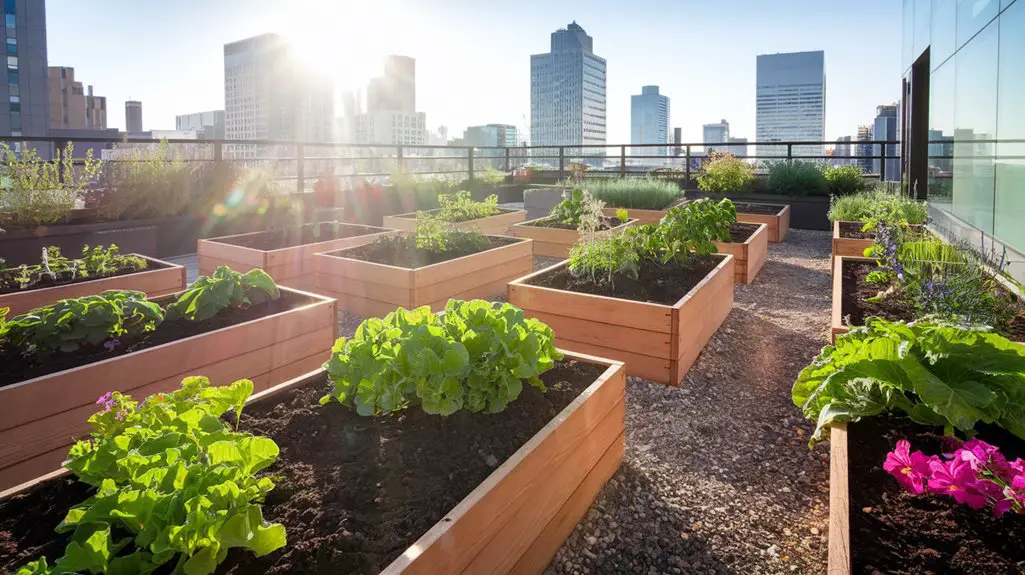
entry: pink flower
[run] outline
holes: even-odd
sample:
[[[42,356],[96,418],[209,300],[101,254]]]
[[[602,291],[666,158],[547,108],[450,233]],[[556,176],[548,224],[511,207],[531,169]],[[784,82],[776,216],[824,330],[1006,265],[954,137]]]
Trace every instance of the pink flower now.
[[[904,488],[913,493],[918,494],[924,493],[932,460],[937,459],[934,455],[931,459],[919,451],[910,453],[910,443],[906,440],[899,440],[893,452],[889,453],[883,465],[883,469],[896,479]]]
[[[106,392],[105,394],[101,395],[95,403],[104,407],[104,411],[110,411],[114,404],[112,397],[112,392]]]
[[[973,439],[964,443],[961,449],[956,452],[954,457],[966,461],[975,472],[990,471],[1000,477],[1004,477],[1009,469],[1009,465],[1005,457],[1000,453],[999,448],[977,439]]]
[[[929,463],[932,476],[928,481],[928,488],[931,493],[950,495],[960,504],[965,504],[975,509],[982,509],[988,504],[987,492],[992,491],[993,483],[978,478],[970,463],[961,458],[956,458],[946,462],[935,460]]]

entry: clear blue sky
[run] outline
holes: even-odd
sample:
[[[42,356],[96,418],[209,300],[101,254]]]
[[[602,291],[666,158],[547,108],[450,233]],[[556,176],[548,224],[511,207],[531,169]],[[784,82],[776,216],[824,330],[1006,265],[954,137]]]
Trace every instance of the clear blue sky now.
[[[381,56],[393,52],[417,58],[417,104],[431,129],[443,124],[456,136],[467,126],[495,122],[529,126],[529,54],[548,51],[550,32],[575,20],[594,38],[594,51],[608,61],[608,142],[629,142],[630,98],[642,85],[657,84],[671,99],[671,126],[681,126],[685,141],[700,141],[702,124],[728,119],[732,135],[754,139],[756,54],[824,49],[827,80],[827,139],[854,134],[858,124],[871,123],[876,105],[894,102],[900,94],[901,17],[900,0],[513,0],[179,0],[171,2],[147,0],[47,0],[49,64],[75,67],[78,78],[108,98],[108,126],[124,128],[124,100],[142,100],[146,129],[174,129],[174,115],[223,108],[223,43],[266,32],[277,32],[297,38],[312,59],[332,76],[340,88],[364,86],[367,78],[380,72]]]

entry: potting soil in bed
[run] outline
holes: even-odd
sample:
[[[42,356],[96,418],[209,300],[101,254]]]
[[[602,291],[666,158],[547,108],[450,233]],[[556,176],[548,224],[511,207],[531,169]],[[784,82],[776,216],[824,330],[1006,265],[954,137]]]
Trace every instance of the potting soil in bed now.
[[[746,223],[734,222],[730,224],[729,230],[731,238],[729,243],[745,243],[757,230],[759,226],[758,224],[752,224]]]
[[[139,269],[125,269],[112,273],[103,275],[83,277],[79,275],[74,276],[68,273],[60,274],[55,278],[48,276],[39,277],[38,281],[25,288],[21,288],[15,279],[19,272],[16,267],[0,272],[0,295],[24,292],[51,287],[77,284],[83,282],[122,276],[154,270],[164,269],[170,266],[144,259],[146,267]]]
[[[496,212],[487,216],[480,216],[472,217],[465,214],[450,220],[450,223],[459,223],[483,219],[487,217],[493,217],[511,213],[518,210],[514,210],[498,208]],[[440,211],[440,208],[434,208],[436,209],[426,210],[426,213],[433,215]],[[416,219],[416,214],[401,215],[405,219]]]
[[[736,211],[738,214],[743,213],[765,215],[776,215],[785,207],[782,205],[763,204],[751,203],[735,203]]]
[[[299,227],[294,227],[233,237],[215,239],[217,242],[260,250],[273,250],[299,246],[334,240],[380,233],[387,231],[386,229],[353,224],[331,223],[310,224]]]
[[[952,497],[936,495],[915,495],[907,492],[881,467],[887,455],[901,438],[909,440],[913,451],[922,451],[928,455],[944,453],[941,428],[930,428],[915,424],[905,417],[874,417],[849,425],[849,468],[851,549],[853,573],[918,574],[1018,574],[1025,563],[1025,526],[1020,515],[1010,512],[996,519],[988,509],[978,510],[956,503]],[[978,438],[999,446],[1009,461],[1025,455],[1025,443],[998,428],[985,426]]]
[[[386,237],[365,245],[335,252],[329,254],[381,264],[413,269],[451,260],[523,241],[515,238],[488,236],[489,245],[481,250],[471,246],[455,246],[443,252],[434,252],[410,247],[410,243],[399,237]]]
[[[228,309],[207,320],[196,322],[181,320],[163,322],[153,331],[134,338],[122,338],[119,345],[108,351],[103,345],[66,353],[54,353],[44,359],[35,356],[27,359],[21,356],[22,350],[0,346],[0,388],[23,381],[154,347],[293,309],[318,301],[309,296],[283,291],[280,298],[243,309]]]
[[[602,374],[605,366],[563,360],[541,377],[548,389],[546,394],[526,385],[520,397],[499,414],[473,414],[462,411],[448,417],[428,415],[416,406],[397,414],[373,418],[360,416],[339,404],[319,405],[318,400],[330,387],[321,376],[243,410],[241,430],[272,437],[282,450],[278,462],[264,472],[277,483],[262,507],[266,520],[285,524],[288,546],[261,558],[233,549],[217,573],[264,575],[290,573],[378,573],[436,523]],[[47,481],[24,495],[0,503],[0,572],[5,572],[45,553],[52,559],[62,554],[67,539],[52,532],[70,506],[83,500],[88,492],[79,484],[66,480]]]
[[[576,231],[578,227],[573,225],[567,224],[553,218],[545,218],[526,224],[535,227],[540,227],[553,228]],[[602,223],[598,231],[604,231],[621,225],[625,222],[615,217],[603,217]]]
[[[844,239],[864,239],[875,240],[875,234],[871,232],[866,232],[862,231],[864,224],[856,222],[840,222],[839,227],[840,237]]]
[[[567,266],[563,266],[551,272],[532,277],[529,284],[562,290],[643,302],[649,302],[666,305],[673,305],[706,277],[722,260],[720,256],[708,255],[706,256],[693,256],[686,267],[674,264],[658,265],[651,262],[641,262],[637,279],[617,275],[614,282],[593,283],[588,277],[575,277],[570,274]]]

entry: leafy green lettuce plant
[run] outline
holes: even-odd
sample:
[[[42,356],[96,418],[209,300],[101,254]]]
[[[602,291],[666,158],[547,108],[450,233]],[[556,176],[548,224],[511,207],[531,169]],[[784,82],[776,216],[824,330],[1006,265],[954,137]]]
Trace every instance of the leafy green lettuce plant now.
[[[821,440],[831,424],[853,421],[890,412],[903,412],[917,423],[944,427],[948,434],[957,430],[970,435],[978,422],[997,424],[1020,438],[1025,438],[1025,345],[1014,343],[982,326],[970,325],[929,317],[912,323],[892,322],[874,317],[838,338],[835,345],[826,346],[815,360],[801,372],[792,389],[792,400],[816,426],[810,443]]]
[[[89,278],[110,276],[123,271],[145,269],[147,265],[146,260],[138,256],[130,256],[121,255],[117,244],[111,244],[108,248],[83,246],[81,258],[68,258],[62,255],[60,247],[54,246],[43,248],[39,264],[29,265],[25,264],[16,268],[14,279],[21,289],[27,289],[45,278],[55,282],[63,280],[73,280],[77,278]]]
[[[501,212],[498,206],[498,196],[494,194],[490,195],[482,202],[473,202],[470,191],[458,191],[453,194],[438,194],[438,200],[441,207],[437,213],[437,217],[446,222],[462,222],[492,216]]]
[[[731,153],[721,152],[711,152],[703,163],[701,172],[696,177],[699,189],[704,192],[721,194],[745,192],[749,190],[756,178],[752,166]]]
[[[411,310],[400,308],[383,318],[369,318],[359,326],[353,338],[339,338],[333,347],[331,359],[324,365],[333,384],[333,390],[321,399],[321,405],[336,401],[365,416],[387,414],[418,405],[429,414],[450,415],[462,409],[472,412],[498,413],[520,396],[524,382],[544,391],[544,386],[538,376],[551,368],[563,356],[554,348],[554,335],[549,327],[536,319],[525,318],[521,310],[509,304],[478,300],[468,301],[450,300],[443,314],[435,314],[426,306]]]
[[[261,269],[254,269],[244,274],[235,271],[226,266],[219,266],[211,276],[201,276],[173,302],[167,305],[165,312],[168,320],[184,319],[190,321],[201,321],[211,318],[227,308],[242,308],[276,299],[280,296],[280,291],[271,277]]]
[[[273,440],[236,431],[220,418],[229,411],[234,411],[236,424],[254,383],[242,379],[226,387],[211,387],[205,377],[188,377],[176,392],[149,396],[141,405],[119,392],[105,394],[97,403],[105,408],[89,419],[92,429],[89,440],[80,441],[71,448],[66,466],[82,481],[96,488],[95,494],[71,509],[57,528],[57,533],[71,533],[64,555],[51,565],[44,557],[21,568],[16,575],[52,575],[70,573],[147,574],[155,570],[192,575],[213,574],[231,547],[243,548],[261,557],[287,544],[284,526],[264,522],[260,502],[275,486],[271,479],[256,475],[276,461],[280,450]]]

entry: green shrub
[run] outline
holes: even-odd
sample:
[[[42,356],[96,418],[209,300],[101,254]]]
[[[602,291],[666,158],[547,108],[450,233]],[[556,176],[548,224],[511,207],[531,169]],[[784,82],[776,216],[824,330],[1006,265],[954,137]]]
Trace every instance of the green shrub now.
[[[722,194],[731,193],[748,192],[756,178],[751,165],[730,153],[720,152],[711,152],[702,166],[702,171],[696,178],[700,190],[709,193],[718,193]]]
[[[588,219],[593,221],[596,231],[603,219],[603,211],[605,203],[591,195],[589,191],[577,187],[564,194],[564,200],[553,207],[549,215],[562,224],[579,228],[583,220]]]
[[[439,194],[438,199],[440,208],[435,216],[446,222],[462,222],[492,216],[501,212],[498,206],[498,196],[494,194],[490,195],[482,202],[473,201],[469,191],[458,191],[453,194]]]
[[[862,175],[860,167],[853,165],[842,165],[838,166],[828,166],[824,168],[823,173],[826,181],[829,194],[836,196],[845,196],[857,193],[865,189],[867,185]]]
[[[410,311],[400,308],[381,319],[372,317],[361,324],[352,338],[339,338],[333,347],[331,359],[325,365],[334,389],[320,400],[324,404],[336,401],[365,416],[393,413],[418,404],[428,414],[450,415],[462,409],[472,412],[498,413],[520,396],[524,382],[544,392],[545,388],[538,376],[551,369],[562,356],[554,347],[554,334],[548,326],[536,319],[526,318],[521,310],[507,303],[449,300],[444,314],[434,314],[427,305]]]
[[[3,163],[0,167],[0,223],[27,227],[65,222],[86,186],[95,181],[101,170],[103,164],[101,160],[93,159],[92,149],[88,150],[85,159],[76,167],[73,155],[74,145],[70,141],[64,150],[57,149],[53,160],[42,160],[34,147],[29,146],[17,153],[4,142],[0,142],[0,150],[3,156]]]
[[[868,222],[873,220],[878,221],[889,221],[894,223],[923,224],[928,221],[928,211],[926,203],[900,194],[887,192],[881,186],[873,189],[860,192],[846,196],[832,196],[828,215],[829,221],[843,221]]]
[[[98,187],[89,190],[85,196],[86,205],[97,210],[100,216],[108,220],[157,218],[176,216],[186,212],[190,205],[193,189],[198,183],[194,168],[187,162],[164,140],[155,147],[134,147],[118,150],[126,154],[117,161],[108,163],[106,173]]]
[[[619,208],[660,210],[664,209],[678,200],[682,197],[682,192],[676,184],[669,180],[647,177],[643,178],[627,178],[601,179],[587,182],[584,187],[594,197],[602,201],[608,206]]]
[[[768,184],[773,193],[782,195],[801,196],[809,195],[816,196],[826,195],[828,190],[822,167],[817,163],[798,160],[783,160],[768,163],[769,172],[768,179]]]

